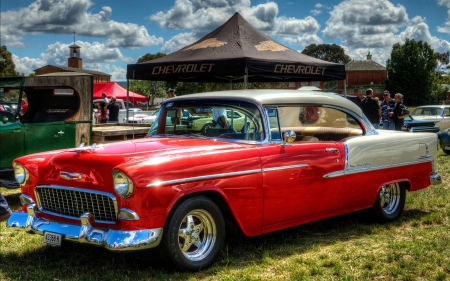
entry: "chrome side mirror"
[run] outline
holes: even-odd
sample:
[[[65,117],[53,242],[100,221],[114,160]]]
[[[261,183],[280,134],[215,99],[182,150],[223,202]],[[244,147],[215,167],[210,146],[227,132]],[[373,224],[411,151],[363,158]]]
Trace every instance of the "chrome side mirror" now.
[[[284,146],[288,143],[294,142],[296,138],[296,133],[292,130],[287,130],[283,135],[283,142],[282,146]]]

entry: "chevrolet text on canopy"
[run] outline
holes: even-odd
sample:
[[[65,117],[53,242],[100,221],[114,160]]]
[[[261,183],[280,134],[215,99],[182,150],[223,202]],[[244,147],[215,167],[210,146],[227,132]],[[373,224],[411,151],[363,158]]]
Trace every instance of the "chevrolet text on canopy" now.
[[[237,12],[224,24],[198,41],[171,54],[146,62],[135,64],[129,64],[127,68],[127,79],[142,80],[199,82],[257,82],[320,81],[341,80],[345,79],[345,66],[317,59],[300,53],[276,42],[255,28]]]

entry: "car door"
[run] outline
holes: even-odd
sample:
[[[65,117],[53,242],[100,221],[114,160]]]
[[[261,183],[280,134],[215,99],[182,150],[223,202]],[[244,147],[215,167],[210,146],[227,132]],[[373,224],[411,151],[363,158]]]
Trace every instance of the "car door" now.
[[[47,123],[30,123],[24,124],[25,134],[25,154],[27,154],[49,150],[53,150],[71,147],[75,147],[75,133],[76,127],[75,122],[49,122]]]
[[[345,150],[342,142],[294,142],[289,145],[271,144],[260,148],[260,152],[264,183],[264,210],[263,227],[298,220],[303,220],[309,217],[317,216],[336,211],[342,208],[343,182],[343,177],[326,177],[332,173],[344,170],[344,162]]]
[[[13,120],[13,115],[8,112],[0,112],[0,138],[1,142],[0,151],[0,169],[12,169],[12,161],[16,158],[24,155],[24,129],[22,124],[17,120],[14,122],[10,121]]]

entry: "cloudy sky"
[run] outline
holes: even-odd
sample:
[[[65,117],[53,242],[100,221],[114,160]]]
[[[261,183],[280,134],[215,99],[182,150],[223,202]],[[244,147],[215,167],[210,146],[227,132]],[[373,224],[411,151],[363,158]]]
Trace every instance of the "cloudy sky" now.
[[[83,60],[83,68],[105,72],[111,74],[114,81],[125,81],[127,64],[134,63],[144,54],[162,52],[168,54],[196,41],[228,20],[235,12],[239,12],[250,23],[277,41],[295,50],[301,51],[310,44],[334,43],[343,47],[351,58],[355,60],[365,59],[369,49],[374,61],[384,65],[391,52],[392,45],[398,42],[402,43],[408,38],[427,42],[437,52],[445,52],[450,50],[450,0],[342,0],[130,0],[1,0],[0,5],[1,16],[0,43],[6,46],[13,56],[17,71],[29,75],[35,69],[49,64],[54,65],[66,66],[69,53],[68,45],[75,43],[81,47],[81,56]]]

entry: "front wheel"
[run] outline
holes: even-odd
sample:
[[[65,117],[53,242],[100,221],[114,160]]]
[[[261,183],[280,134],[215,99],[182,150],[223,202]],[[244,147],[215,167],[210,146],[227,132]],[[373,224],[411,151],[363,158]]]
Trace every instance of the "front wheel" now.
[[[406,191],[403,185],[398,183],[394,183],[388,185],[382,186],[378,193],[374,206],[372,208],[372,212],[376,220],[380,222],[388,222],[393,221],[399,218],[403,211],[405,203],[406,195]]]
[[[203,196],[197,196],[186,200],[176,207],[167,222],[164,230],[164,234],[161,245],[162,254],[168,258],[177,269],[182,270],[199,270],[210,266],[220,253],[225,237],[225,223],[221,212],[214,202],[208,198]]]

